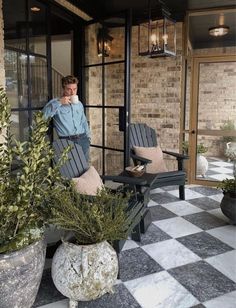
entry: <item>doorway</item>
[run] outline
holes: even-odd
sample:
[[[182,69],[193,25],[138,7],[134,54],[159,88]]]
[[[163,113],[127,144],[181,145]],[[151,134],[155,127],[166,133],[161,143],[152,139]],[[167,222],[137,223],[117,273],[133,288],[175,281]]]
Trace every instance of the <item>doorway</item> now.
[[[233,163],[229,155],[229,149],[235,147],[236,152],[236,94],[235,90],[236,78],[236,56],[212,56],[210,57],[194,57],[192,69],[192,87],[190,113],[189,134],[187,142],[189,143],[190,166],[189,179],[190,183],[205,185],[216,186],[218,181],[228,178],[233,178]]]

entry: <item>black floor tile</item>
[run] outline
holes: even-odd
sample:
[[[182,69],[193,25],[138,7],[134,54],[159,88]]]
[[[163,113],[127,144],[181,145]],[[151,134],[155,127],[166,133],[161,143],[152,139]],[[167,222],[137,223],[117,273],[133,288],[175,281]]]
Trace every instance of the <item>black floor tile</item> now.
[[[215,209],[220,207],[220,203],[217,201],[207,197],[203,197],[201,198],[197,198],[189,200],[187,201],[190,203],[204,210],[210,210]]]
[[[139,244],[141,246],[158,242],[166,240],[171,238],[171,237],[159,228],[153,224],[151,224],[145,233],[141,235],[141,242],[137,244]]]
[[[180,199],[172,195],[167,192],[162,192],[164,193],[158,193],[150,195],[150,197],[152,200],[158,204],[163,204],[173,202],[179,201]]]
[[[212,215],[207,212],[200,212],[198,213],[192,214],[184,216],[182,217],[188,221],[204,230],[208,230],[214,228],[226,225],[228,224],[224,221]]]
[[[154,206],[149,208],[151,213],[152,219],[152,221],[156,221],[171,218],[176,217],[177,215],[165,208],[159,205],[158,206]]]
[[[233,248],[205,232],[199,232],[201,233],[197,233],[182,237],[175,239],[178,241],[186,247],[202,258],[205,258],[213,256],[227,252],[233,250]]]
[[[221,191],[215,188],[210,187],[198,186],[197,187],[193,187],[189,188],[191,190],[202,194],[203,195],[208,196],[212,195],[219,194]]]
[[[120,280],[121,279],[122,281],[126,281],[130,280],[161,271],[162,267],[140,248],[136,248],[134,249],[126,250],[121,252],[119,256]]]
[[[211,266],[204,261],[201,261],[189,264],[183,266],[168,270],[169,273],[180,283],[196,297],[200,302],[204,302],[227,293],[231,292],[236,290],[236,283],[235,283]]]

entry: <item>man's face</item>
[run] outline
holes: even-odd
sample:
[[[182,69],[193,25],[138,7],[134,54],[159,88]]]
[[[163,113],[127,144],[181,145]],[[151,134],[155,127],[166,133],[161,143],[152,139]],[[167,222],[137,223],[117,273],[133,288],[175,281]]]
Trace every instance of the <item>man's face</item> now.
[[[71,84],[65,85],[64,90],[63,88],[63,92],[64,96],[69,96],[78,94],[77,93],[77,84],[75,83],[76,84]]]

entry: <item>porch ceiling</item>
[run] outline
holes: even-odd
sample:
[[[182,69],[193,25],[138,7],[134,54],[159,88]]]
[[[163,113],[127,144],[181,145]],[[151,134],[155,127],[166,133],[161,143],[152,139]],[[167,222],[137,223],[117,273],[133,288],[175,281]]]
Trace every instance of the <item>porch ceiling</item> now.
[[[202,15],[191,19],[190,28],[190,40],[194,48],[209,48],[221,46],[221,47],[232,46],[236,43],[236,12],[224,14],[224,24],[230,27],[229,35],[218,38],[210,37],[208,33],[208,29],[218,25],[219,18],[218,14],[207,16]],[[91,1],[83,0],[69,0],[70,2],[79,7],[89,14],[95,19],[101,19],[127,9],[132,8],[133,10],[133,23],[136,24],[146,16],[146,11],[148,4],[148,0],[89,0]],[[172,17],[178,21],[184,20],[187,10],[197,10],[217,8],[227,8],[232,7],[236,9],[235,0],[163,0],[172,13]],[[151,0],[152,6],[156,4],[158,0]],[[157,17],[160,11],[156,11],[155,14]]]

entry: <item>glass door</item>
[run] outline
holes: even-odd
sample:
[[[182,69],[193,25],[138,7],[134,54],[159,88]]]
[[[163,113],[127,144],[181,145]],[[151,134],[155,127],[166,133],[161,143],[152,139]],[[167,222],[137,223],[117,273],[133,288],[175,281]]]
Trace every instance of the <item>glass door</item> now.
[[[192,183],[216,186],[218,181],[228,178],[233,178],[233,165],[231,153],[236,153],[236,93],[235,89],[236,81],[236,56],[203,57],[194,58],[193,64],[192,94],[189,133],[189,146],[188,144],[190,159],[190,182]]]
[[[130,36],[126,34],[131,32],[131,25],[127,23],[128,18],[126,14],[122,15],[104,20],[105,21],[89,24],[85,29],[85,56],[83,68],[83,75],[82,79],[84,83],[82,100],[85,105],[86,115],[89,122],[91,133],[91,145],[90,152],[91,162],[100,174],[119,174],[124,168],[127,158],[127,142],[128,138],[126,128],[129,121],[130,87],[129,82],[130,74],[129,70],[130,60]]]

